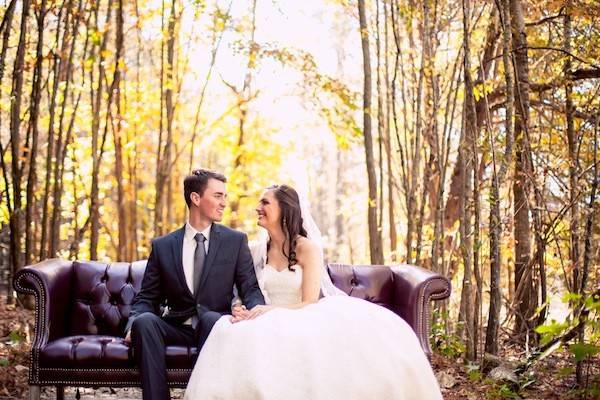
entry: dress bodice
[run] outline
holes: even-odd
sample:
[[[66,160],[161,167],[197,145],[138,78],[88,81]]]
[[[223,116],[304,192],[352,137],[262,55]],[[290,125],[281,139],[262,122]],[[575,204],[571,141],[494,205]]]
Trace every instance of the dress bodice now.
[[[302,302],[302,268],[295,264],[293,272],[287,268],[281,271],[278,270],[266,263],[263,271],[264,287],[265,291],[269,300],[269,304],[276,305],[290,305]]]

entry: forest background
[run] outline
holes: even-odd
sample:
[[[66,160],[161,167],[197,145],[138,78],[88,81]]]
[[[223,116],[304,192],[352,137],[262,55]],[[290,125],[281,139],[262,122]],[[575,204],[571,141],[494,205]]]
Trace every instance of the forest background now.
[[[311,201],[313,214],[324,235],[327,262],[380,264],[411,263],[439,272],[453,281],[452,297],[433,311],[434,362],[444,390],[482,398],[515,398],[546,390],[562,398],[600,398],[600,252],[599,181],[600,139],[600,4],[593,0],[325,0],[321,1],[229,0],[4,0],[0,6],[0,237],[2,298],[8,310],[25,310],[29,301],[15,298],[10,279],[19,268],[52,257],[126,262],[146,258],[151,239],[179,227],[187,216],[180,183],[192,168],[205,167],[227,174],[230,202],[223,222],[256,237],[255,207],[262,189],[273,183],[290,183]],[[9,366],[16,360],[9,354],[27,343],[27,325],[9,324],[2,331],[0,364]],[[489,371],[506,371],[500,379]]]

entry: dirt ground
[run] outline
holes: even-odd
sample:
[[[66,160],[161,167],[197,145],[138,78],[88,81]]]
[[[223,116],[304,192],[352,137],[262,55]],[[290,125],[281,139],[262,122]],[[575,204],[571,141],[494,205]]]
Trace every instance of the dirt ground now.
[[[479,374],[477,370],[470,369],[459,359],[453,359],[434,354],[432,364],[446,400],[505,399],[591,399],[600,399],[600,357],[595,357],[586,366],[589,378],[588,390],[586,394],[576,390],[571,357],[566,351],[558,351],[533,368],[531,376],[520,379],[519,384],[494,383]],[[29,353],[29,348],[33,331],[33,313],[20,307],[6,306],[6,297],[0,296],[0,399],[27,399],[27,388]],[[85,400],[98,399],[113,399],[126,400],[141,399],[141,391],[137,388],[79,388],[81,399]],[[46,386],[42,391],[42,399],[55,399],[54,389]],[[66,388],[65,397],[69,399],[75,398],[77,388]],[[183,389],[172,390],[173,399],[183,399]]]

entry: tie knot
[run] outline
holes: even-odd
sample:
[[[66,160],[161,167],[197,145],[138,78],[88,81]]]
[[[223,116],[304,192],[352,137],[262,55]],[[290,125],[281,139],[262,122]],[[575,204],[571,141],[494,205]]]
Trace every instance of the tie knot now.
[[[198,243],[204,243],[205,239],[206,240],[205,236],[201,233],[197,233],[194,238]]]

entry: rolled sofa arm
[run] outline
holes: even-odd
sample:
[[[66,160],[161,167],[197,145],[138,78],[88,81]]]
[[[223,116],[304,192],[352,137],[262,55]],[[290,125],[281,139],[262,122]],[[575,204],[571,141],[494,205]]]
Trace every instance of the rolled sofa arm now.
[[[66,329],[68,308],[71,301],[71,291],[73,266],[71,261],[59,259],[49,259],[33,265],[24,267],[16,273],[13,282],[14,289],[19,293],[32,294],[35,298],[35,335],[32,347],[32,355],[35,359],[37,351],[48,342],[65,335]]]
[[[416,266],[405,264],[391,266],[395,288],[395,306],[399,314],[412,326],[416,329],[416,333],[427,356],[431,356],[431,350],[429,342],[430,322],[430,302],[433,300],[440,300],[448,298],[451,292],[451,285],[448,279],[434,272]]]

